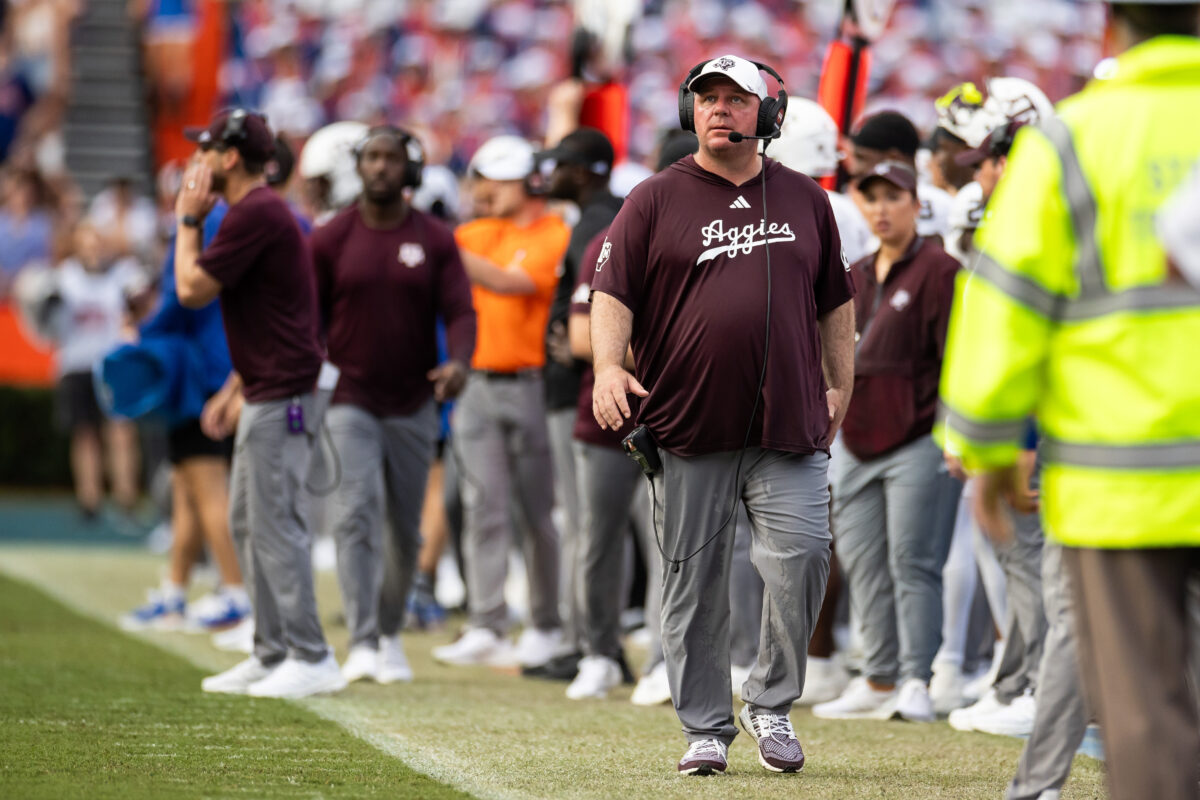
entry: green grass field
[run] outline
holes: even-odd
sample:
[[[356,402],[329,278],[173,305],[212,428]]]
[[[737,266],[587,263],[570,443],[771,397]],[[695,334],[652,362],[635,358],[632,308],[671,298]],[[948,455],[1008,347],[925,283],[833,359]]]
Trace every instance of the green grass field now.
[[[751,741],[741,735],[730,750],[731,770],[722,778],[682,778],[672,768],[685,746],[671,708],[644,709],[628,704],[629,687],[604,701],[568,702],[561,685],[524,680],[484,668],[445,668],[431,661],[431,648],[450,639],[450,633],[407,635],[406,645],[418,680],[403,686],[355,685],[339,696],[294,703],[204,696],[198,689],[201,675],[239,660],[211,648],[207,638],[176,633],[126,637],[104,623],[140,601],[145,587],[157,582],[162,559],[128,549],[1,546],[0,569],[48,592],[68,607],[8,580],[0,588],[0,797],[344,797],[450,797],[456,789],[480,798],[761,798],[1000,798],[1016,764],[1020,740],[955,732],[945,724],[822,721],[799,709],[792,716],[809,761],[802,775],[770,775],[758,766]],[[342,657],[346,641],[334,579],[321,574],[317,591],[328,636]],[[1104,798],[1101,764],[1079,756],[1063,798]]]

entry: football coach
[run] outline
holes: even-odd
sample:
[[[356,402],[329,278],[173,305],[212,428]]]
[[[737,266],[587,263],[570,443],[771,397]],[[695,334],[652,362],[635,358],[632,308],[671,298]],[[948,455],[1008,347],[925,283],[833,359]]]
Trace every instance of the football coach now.
[[[814,181],[758,154],[756,138],[775,138],[786,109],[786,92],[769,97],[763,71],[780,78],[770,67],[735,56],[722,56],[695,66],[680,85],[681,126],[698,134],[699,150],[638,185],[620,209],[595,267],[591,320],[595,373],[593,411],[602,428],[630,429],[628,393],[643,397],[631,445],[646,459],[664,568],[662,636],[671,692],[689,747],[677,767],[685,775],[724,772],[728,746],[737,733],[731,706],[729,573],[737,503],[744,504],[752,525],[752,561],[765,585],[759,657],[742,689],[741,724],[758,744],[760,764],[772,771],[797,772],[805,758],[787,715],[803,689],[808,641],[822,602],[829,569],[828,446],[847,407],[853,375],[853,285],[827,195]],[[628,345],[632,345],[636,377],[622,367]]]

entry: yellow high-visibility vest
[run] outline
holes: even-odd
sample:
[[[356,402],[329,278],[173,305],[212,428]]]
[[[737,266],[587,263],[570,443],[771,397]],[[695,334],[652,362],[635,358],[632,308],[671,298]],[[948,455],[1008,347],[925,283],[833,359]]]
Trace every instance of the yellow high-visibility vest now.
[[[1041,432],[1043,524],[1050,537],[1076,547],[1135,548],[1200,545],[1200,291],[1169,277],[1164,251],[1155,233],[1155,213],[1200,160],[1200,39],[1163,35],[1119,55],[1113,77],[1095,81],[1060,105],[1058,118],[1018,131],[1007,167],[976,237],[979,253],[970,270],[959,277],[942,375],[940,432],[948,449],[961,455],[969,471],[1013,464],[1027,418],[1035,416]]]

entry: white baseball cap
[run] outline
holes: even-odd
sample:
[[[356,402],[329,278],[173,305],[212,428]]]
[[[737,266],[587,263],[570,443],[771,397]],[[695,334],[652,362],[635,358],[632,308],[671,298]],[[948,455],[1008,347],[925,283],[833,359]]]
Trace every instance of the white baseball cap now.
[[[500,181],[522,180],[534,172],[535,166],[535,151],[532,144],[519,136],[511,135],[503,135],[489,139],[477,150],[470,163],[470,170],[486,179]]]
[[[724,55],[713,59],[704,64],[696,76],[689,81],[687,87],[690,92],[696,83],[707,77],[715,74],[727,77],[747,92],[757,95],[760,99],[766,99],[768,95],[768,87],[759,69],[751,61],[735,55]]]

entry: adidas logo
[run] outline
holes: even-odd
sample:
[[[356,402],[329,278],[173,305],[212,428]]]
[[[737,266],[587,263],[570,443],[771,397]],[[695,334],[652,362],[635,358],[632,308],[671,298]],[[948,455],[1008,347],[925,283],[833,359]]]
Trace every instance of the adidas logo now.
[[[752,207],[743,196],[740,195],[729,207],[735,209],[748,209]]]

